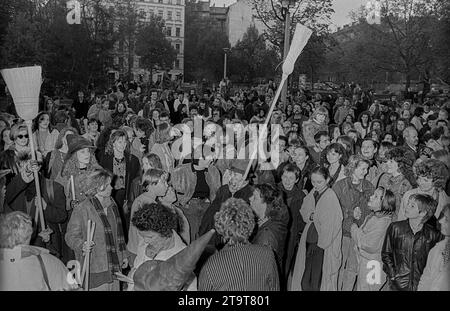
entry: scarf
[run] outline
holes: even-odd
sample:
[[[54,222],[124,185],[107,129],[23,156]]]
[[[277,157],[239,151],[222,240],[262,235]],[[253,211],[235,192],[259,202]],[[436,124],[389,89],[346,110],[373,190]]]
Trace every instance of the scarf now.
[[[119,260],[117,251],[123,251],[126,249],[125,241],[122,229],[122,225],[117,206],[113,200],[111,207],[115,216],[117,220],[117,238],[118,250],[115,245],[113,233],[106,214],[105,215],[104,209],[99,200],[95,197],[91,198],[91,202],[95,208],[102,222],[104,228],[105,236],[108,265],[110,273],[114,276],[116,272],[121,272],[121,264]]]

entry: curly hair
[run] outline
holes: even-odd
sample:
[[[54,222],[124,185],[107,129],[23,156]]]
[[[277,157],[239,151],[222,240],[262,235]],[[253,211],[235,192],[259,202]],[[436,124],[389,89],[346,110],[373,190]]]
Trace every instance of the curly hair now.
[[[417,184],[412,167],[415,162],[415,158],[414,154],[404,147],[395,147],[385,153],[386,159],[388,160],[392,160],[398,163],[399,172],[404,175],[404,176],[410,183],[415,188]]]
[[[11,249],[18,245],[24,245],[28,244],[31,238],[33,232],[32,221],[31,217],[24,213],[19,211],[15,211],[4,215],[0,215],[0,248],[6,248]]]
[[[92,197],[100,191],[103,191],[106,185],[112,181],[113,175],[110,171],[102,168],[96,168],[88,174],[81,176],[83,177],[78,180],[79,184],[79,188],[82,193],[87,197]]]
[[[164,237],[168,238],[172,236],[172,230],[176,231],[178,222],[177,221],[177,215],[167,207],[160,203],[146,203],[134,213],[131,222],[139,231],[152,231],[157,233]]]
[[[255,225],[255,216],[252,209],[250,207],[243,199],[230,198],[222,204],[220,211],[216,213],[214,217],[215,223],[215,228],[218,234],[222,236],[225,242],[229,244],[229,245],[244,244],[248,243],[249,238],[253,232]]]
[[[127,132],[123,129],[117,129],[117,130],[113,132],[110,136],[105,148],[105,154],[112,155],[114,154],[114,148],[113,146],[116,141],[120,138],[124,137],[126,142],[128,143],[128,136]]]
[[[80,172],[79,163],[75,152],[65,159],[62,169],[61,174],[62,177],[67,177],[72,175],[75,176],[79,175]],[[96,159],[93,148],[92,150],[91,148],[90,151],[91,155],[89,164],[87,166],[87,171],[91,171],[98,167],[99,167],[99,165]]]
[[[444,188],[449,177],[449,173],[447,168],[445,164],[441,161],[434,159],[430,159],[417,163],[415,166],[415,172],[417,177],[421,176],[432,179],[433,185],[436,189],[441,190]]]
[[[353,155],[349,158],[347,166],[345,168],[345,176],[350,177],[352,176],[355,170],[360,164],[361,163],[365,163],[369,166],[370,166],[370,162],[363,157],[362,155],[358,154],[354,155]]]
[[[286,206],[284,205],[282,196],[280,190],[276,188],[269,184],[259,184],[254,186],[254,190],[258,190],[263,202],[267,204],[266,216],[271,219],[278,220],[282,219],[286,217],[288,212]]]

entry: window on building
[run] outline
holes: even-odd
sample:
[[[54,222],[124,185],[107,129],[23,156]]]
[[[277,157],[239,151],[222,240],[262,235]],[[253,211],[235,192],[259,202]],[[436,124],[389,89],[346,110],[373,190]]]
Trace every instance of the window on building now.
[[[181,20],[181,11],[177,11],[176,14],[176,18],[177,20]]]
[[[172,11],[168,11],[167,13],[168,13],[167,19],[170,20],[172,20]]]
[[[158,0],[158,3],[163,3],[163,0]]]
[[[158,17],[159,15],[162,19],[163,17],[163,10],[158,10]]]
[[[180,67],[180,60],[177,59],[175,62],[175,69],[179,69]]]
[[[180,44],[175,44],[175,49],[179,54],[180,50]]]
[[[180,28],[178,27],[176,27],[176,37],[180,37]]]
[[[168,36],[172,36],[172,27],[167,27],[166,30],[166,35]]]
[[[124,58],[123,57],[119,57],[119,68],[122,69],[123,69],[124,65]]]
[[[181,0],[176,0],[176,4],[179,5],[181,5]]]

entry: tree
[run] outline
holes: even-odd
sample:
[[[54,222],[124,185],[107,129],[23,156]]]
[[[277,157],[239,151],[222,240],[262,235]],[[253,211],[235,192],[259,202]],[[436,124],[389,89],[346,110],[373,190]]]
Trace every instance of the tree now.
[[[163,31],[164,29],[164,22],[160,17],[152,16],[149,23],[140,29],[137,35],[136,48],[136,54],[141,57],[141,65],[150,71],[150,76],[152,76],[153,69],[167,69],[172,68],[174,62],[175,62],[177,54],[176,50],[172,47],[171,42],[167,40]]]
[[[224,48],[230,48],[230,44],[226,33],[223,32],[211,18],[206,18],[196,14],[193,9],[196,3],[196,0],[186,1],[185,30],[185,81],[199,81],[203,80],[216,81],[220,80],[223,76]]]
[[[272,78],[275,74],[275,69],[280,60],[277,53],[275,50],[267,48],[264,38],[259,33],[255,26],[251,25],[247,30],[242,39],[238,41],[236,45],[232,50],[230,61],[230,70],[231,74],[237,77],[239,81],[251,82],[257,78]]]
[[[329,21],[334,10],[332,8],[332,0],[296,0],[293,6],[291,6],[291,39],[295,30],[295,24],[300,23],[310,28],[319,36],[328,33]],[[252,6],[256,13],[255,18],[261,21],[267,28],[264,32],[264,37],[282,52],[284,41],[284,34],[286,13],[282,6],[281,0],[251,0]]]
[[[440,23],[438,16],[444,2],[437,0],[417,0],[413,1],[401,0],[382,1],[381,25],[368,24],[365,19],[367,13],[363,9],[356,15],[361,25],[355,39],[358,43],[354,45],[358,50],[361,59],[365,59],[372,64],[378,70],[394,73],[401,73],[405,80],[405,89],[407,91],[414,76],[427,76],[434,66],[436,50],[433,46],[433,39],[435,35],[435,31]]]
[[[134,56],[136,52],[136,46],[137,36],[140,30],[143,26],[143,22],[140,21],[145,18],[142,14],[138,12],[136,2],[132,0],[123,0],[116,3],[114,7],[114,14],[117,32],[117,36],[116,38],[119,43],[118,46],[119,53],[123,53],[127,56],[128,78],[131,79],[134,60]]]

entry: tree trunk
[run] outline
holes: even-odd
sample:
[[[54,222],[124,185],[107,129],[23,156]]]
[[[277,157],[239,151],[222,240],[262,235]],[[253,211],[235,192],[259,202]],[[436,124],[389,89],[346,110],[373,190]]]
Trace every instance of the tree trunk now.
[[[407,72],[406,75],[405,92],[406,93],[407,93],[410,86],[411,81],[411,77],[410,72]]]

